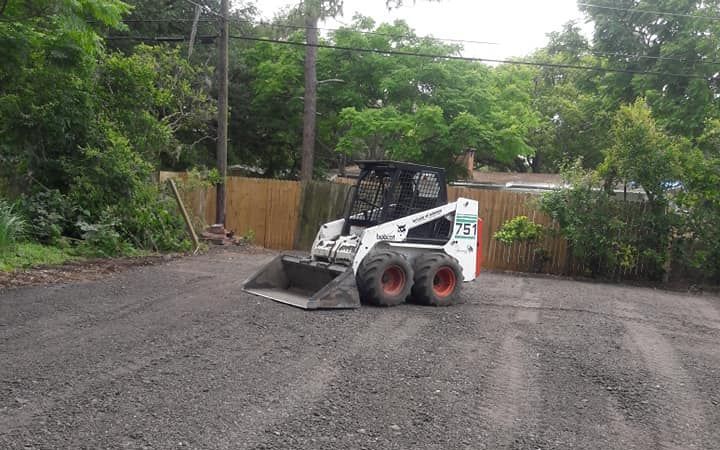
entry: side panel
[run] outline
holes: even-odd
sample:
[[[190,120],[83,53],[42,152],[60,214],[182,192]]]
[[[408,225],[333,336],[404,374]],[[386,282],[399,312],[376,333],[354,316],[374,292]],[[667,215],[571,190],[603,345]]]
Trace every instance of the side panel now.
[[[314,242],[312,248],[315,248],[320,240],[329,239],[336,239],[341,233],[346,220],[342,219],[339,219],[334,221],[323,224],[320,228],[317,234]]]
[[[478,221],[478,202],[474,200],[464,198],[460,198],[455,202],[456,208],[456,212],[450,240],[444,247],[446,253],[456,258],[460,264],[463,270],[464,281],[473,281],[476,277],[478,242],[478,236],[480,232]]]

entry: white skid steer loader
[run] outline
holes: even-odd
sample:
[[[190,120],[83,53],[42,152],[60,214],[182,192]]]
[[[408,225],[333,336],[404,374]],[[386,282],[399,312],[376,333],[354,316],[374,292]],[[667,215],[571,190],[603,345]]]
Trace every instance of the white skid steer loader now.
[[[409,298],[417,303],[438,306],[447,306],[460,302],[460,284],[473,280],[479,275],[481,263],[481,239],[482,221],[478,216],[478,203],[474,200],[462,198],[448,204],[444,169],[405,163],[382,161],[361,161],[359,179],[350,194],[344,218],[322,225],[312,246],[311,254],[306,257],[286,255],[278,256],[245,282],[243,288],[246,292],[305,309],[357,308],[363,303],[384,306],[395,306]]]

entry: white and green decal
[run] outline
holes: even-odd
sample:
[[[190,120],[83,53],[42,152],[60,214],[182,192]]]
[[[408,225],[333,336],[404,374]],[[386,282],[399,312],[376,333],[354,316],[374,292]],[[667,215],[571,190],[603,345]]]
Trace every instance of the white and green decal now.
[[[477,223],[478,219],[476,215],[458,214],[455,219],[455,228],[454,237],[457,239],[476,239],[477,233]]]

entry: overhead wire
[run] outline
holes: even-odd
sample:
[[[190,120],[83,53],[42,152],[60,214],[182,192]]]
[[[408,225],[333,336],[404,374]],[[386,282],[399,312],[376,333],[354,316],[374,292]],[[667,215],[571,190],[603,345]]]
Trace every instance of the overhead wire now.
[[[423,39],[432,39],[438,41],[457,43],[463,43],[481,45],[502,45],[497,42],[451,38],[446,38],[430,36],[419,36],[411,34],[401,34],[385,33],[347,28],[310,27],[300,25],[278,24],[262,21],[253,21],[246,19],[230,18],[228,22],[243,23],[255,26],[264,26],[272,28],[279,28],[301,30],[313,29],[318,31],[335,32],[350,31],[364,35],[369,35],[387,37],[398,39],[408,39],[412,38]],[[180,18],[176,19],[129,19],[122,21],[125,23],[173,23],[171,22],[186,23],[193,22],[193,19],[185,19]],[[204,23],[214,23],[218,21],[212,19],[201,19],[197,22]]]
[[[626,74],[648,75],[665,76],[685,78],[708,79],[705,76],[693,74],[685,74],[610,68],[603,67],[556,63],[528,61],[473,57],[468,57],[456,55],[434,54],[415,52],[409,52],[398,50],[387,50],[352,47],[323,44],[314,44],[313,47],[362,53],[371,53],[384,55],[405,56],[437,59],[467,61],[470,62],[486,62],[502,64],[532,66],[539,67],[569,69],[587,70],[601,72],[628,73]],[[311,45],[306,43],[254,37],[234,35],[229,35],[230,38],[249,41],[273,43],[276,44],[298,46],[306,47]]]
[[[388,37],[395,39],[406,38],[431,39],[436,41],[485,45],[497,45],[502,46],[502,43],[486,41],[446,38],[430,36],[405,35],[388,33],[383,33],[370,31],[356,30],[349,28],[323,28],[319,27],[313,29],[330,32],[349,31],[365,35],[374,35]],[[588,53],[598,56],[609,56],[633,59],[645,59],[661,61],[669,61],[699,65],[720,65],[720,61],[716,60],[694,60],[669,56],[659,56],[636,54],[617,52],[606,52],[589,50]],[[243,23],[255,26],[266,26],[274,28],[299,29],[310,29],[311,27],[296,25],[276,24],[265,22],[260,22],[236,18],[229,21]],[[170,23],[174,22],[183,23],[192,22],[192,19],[128,19],[123,23]],[[199,22],[206,23],[213,23],[217,20],[211,19],[200,19]]]
[[[642,13],[660,16],[678,17],[699,19],[716,21],[720,20],[720,16],[710,16],[682,13],[676,13],[672,12],[651,10],[636,8],[630,8],[617,6],[601,5],[582,2],[578,2],[577,5],[593,8],[627,12],[638,13]]]
[[[326,49],[347,51],[361,53],[368,53],[392,56],[402,56],[459,61],[492,63],[529,66],[548,68],[571,69],[611,73],[624,73],[628,74],[662,76],[681,78],[709,80],[710,77],[694,74],[689,74],[625,69],[558,63],[542,62],[461,56],[457,55],[437,54],[391,50],[375,49],[322,44],[314,44],[313,47]],[[126,36],[106,36],[107,40],[133,40],[155,42],[187,42],[188,38],[181,36],[174,37]],[[229,38],[241,40],[295,46],[306,47],[312,45],[302,42],[298,42],[238,35],[229,35]],[[216,39],[217,35],[198,36],[200,40]]]

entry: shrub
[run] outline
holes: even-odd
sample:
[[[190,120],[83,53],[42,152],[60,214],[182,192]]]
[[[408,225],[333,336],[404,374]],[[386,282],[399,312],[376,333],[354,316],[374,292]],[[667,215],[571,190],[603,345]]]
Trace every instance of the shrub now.
[[[689,163],[689,168],[685,183],[685,188],[678,197],[678,204],[681,209],[681,247],[685,261],[691,266],[700,270],[705,277],[716,283],[720,282],[720,215],[720,193],[718,189],[720,182],[720,158],[704,158],[700,155],[696,155]]]
[[[534,222],[526,216],[518,216],[505,222],[499,230],[492,236],[497,240],[507,245],[511,245],[520,242],[532,242],[538,240],[542,235],[544,231],[543,226]]]
[[[84,255],[103,257],[111,257],[128,254],[132,253],[133,247],[121,238],[120,234],[115,229],[117,225],[114,221],[108,220],[103,223],[93,224],[82,222],[77,223],[82,232],[82,237],[83,241],[80,246],[81,251]]]
[[[602,179],[593,171],[584,171],[579,162],[564,169],[565,187],[545,194],[541,197],[540,208],[556,220],[560,227],[560,234],[567,239],[572,254],[578,265],[591,275],[615,278],[627,273],[643,271],[638,275],[651,279],[658,279],[662,277],[667,256],[667,251],[673,217],[664,209],[653,208],[651,204],[621,201],[605,190]]]
[[[28,224],[27,230],[29,238],[40,243],[48,245],[57,245],[63,236],[80,237],[80,233],[76,226],[80,212],[70,199],[57,190],[44,190],[24,198],[21,203],[21,207]]]
[[[26,224],[20,214],[16,212],[14,206],[4,199],[0,199],[0,252],[4,252],[14,247],[17,242],[24,234]]]
[[[84,219],[85,224],[99,224],[103,226],[95,231],[105,233],[111,242],[115,237],[110,235],[110,228],[117,234],[122,242],[129,242],[139,249],[158,251],[174,251],[188,249],[189,245],[185,238],[183,224],[176,207],[170,198],[158,189],[151,176],[151,166],[140,157],[130,146],[126,138],[113,130],[111,124],[107,124],[104,151],[93,148],[84,149],[82,159],[69,168],[74,175],[70,198],[80,207],[81,211],[88,212]],[[87,236],[87,230],[82,233]]]

